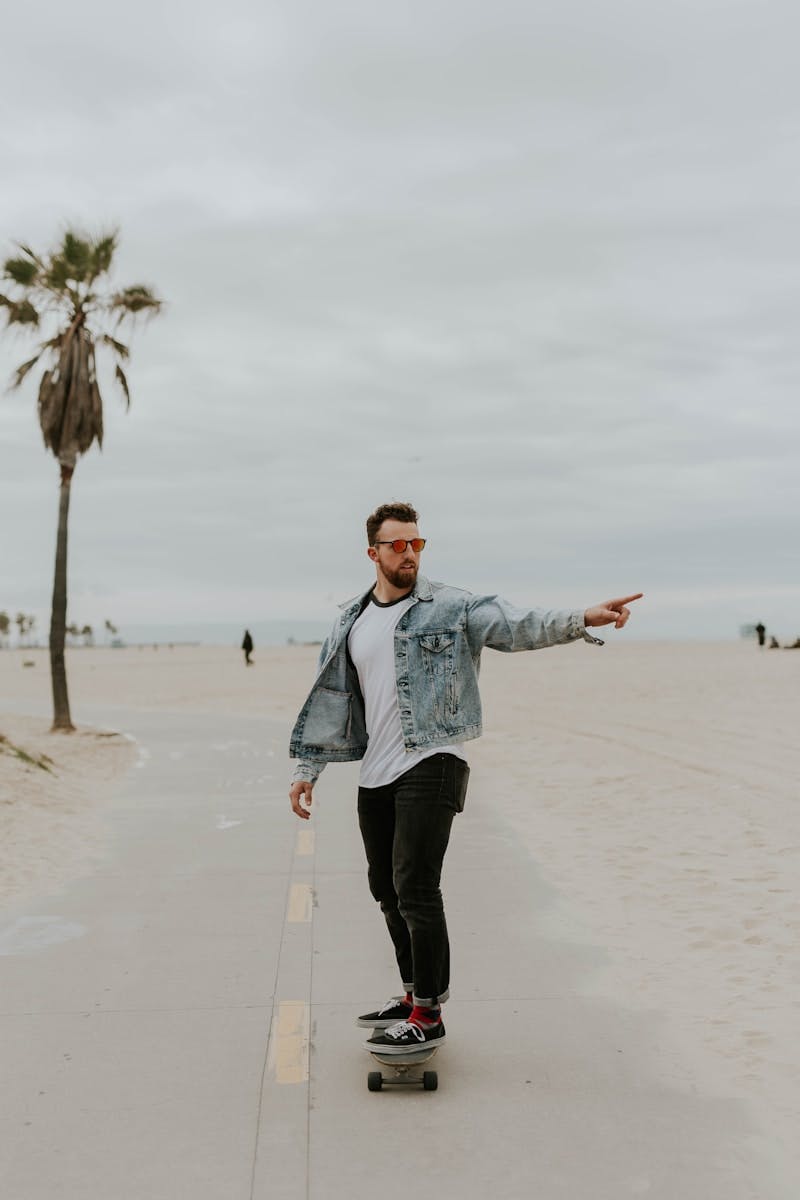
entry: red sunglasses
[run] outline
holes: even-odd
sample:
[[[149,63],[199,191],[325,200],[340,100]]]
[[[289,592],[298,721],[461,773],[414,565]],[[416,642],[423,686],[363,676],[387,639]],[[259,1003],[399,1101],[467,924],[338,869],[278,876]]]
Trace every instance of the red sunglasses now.
[[[420,553],[426,545],[426,538],[414,538],[412,539],[397,539],[389,541],[377,541],[372,545],[390,545],[394,552],[399,554],[404,552],[409,545],[414,553]]]

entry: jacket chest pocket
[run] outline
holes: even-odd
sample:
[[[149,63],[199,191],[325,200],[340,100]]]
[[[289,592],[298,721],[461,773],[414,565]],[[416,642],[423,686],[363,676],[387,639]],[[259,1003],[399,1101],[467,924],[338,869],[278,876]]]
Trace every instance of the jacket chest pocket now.
[[[423,663],[426,671],[433,675],[441,675],[452,671],[455,638],[451,633],[439,633],[420,636],[419,643]]]

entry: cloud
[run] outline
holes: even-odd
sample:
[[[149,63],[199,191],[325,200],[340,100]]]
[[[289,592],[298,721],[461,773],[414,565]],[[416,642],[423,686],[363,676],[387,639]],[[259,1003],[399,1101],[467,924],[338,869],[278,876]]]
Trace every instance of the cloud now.
[[[42,22],[31,8],[7,16],[6,90],[29,98],[3,132],[5,172],[0,230],[45,246],[70,219],[92,228],[120,222],[119,280],[151,282],[168,301],[164,315],[133,336],[130,414],[106,387],[106,444],[77,467],[71,521],[72,595],[91,621],[115,612],[175,619],[190,609],[207,621],[258,605],[271,614],[320,617],[368,578],[362,542],[365,513],[386,497],[410,498],[423,511],[433,573],[474,588],[567,603],[622,586],[655,588],[640,628],[732,632],[753,597],[788,625],[796,608],[792,519],[798,508],[796,282],[798,178],[794,161],[797,12],[787,4],[678,3],[667,7],[569,1],[549,10],[520,3],[412,3],[395,10],[356,0],[332,6],[306,0],[281,9],[238,0],[214,14],[181,4],[120,12],[110,35],[103,7],[85,1]],[[6,514],[0,606],[48,606],[55,527],[55,466],[41,447],[33,387],[0,403],[0,505]],[[0,340],[0,378],[27,354],[21,342]]]

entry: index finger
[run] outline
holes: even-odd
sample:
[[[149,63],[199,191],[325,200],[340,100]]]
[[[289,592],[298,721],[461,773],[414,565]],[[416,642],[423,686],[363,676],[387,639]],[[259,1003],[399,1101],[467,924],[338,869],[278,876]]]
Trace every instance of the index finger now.
[[[625,605],[643,597],[644,593],[638,593],[627,597],[613,600],[609,602],[609,606],[616,605]]]

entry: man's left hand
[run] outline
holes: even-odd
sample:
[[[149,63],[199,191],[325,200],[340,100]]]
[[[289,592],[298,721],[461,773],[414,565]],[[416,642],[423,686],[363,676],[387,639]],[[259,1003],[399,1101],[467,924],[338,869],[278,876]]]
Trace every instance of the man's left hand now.
[[[627,597],[611,600],[587,609],[584,615],[584,627],[596,627],[612,624],[618,629],[622,628],[628,621],[630,613],[627,605],[642,597],[644,593],[638,593]]]

